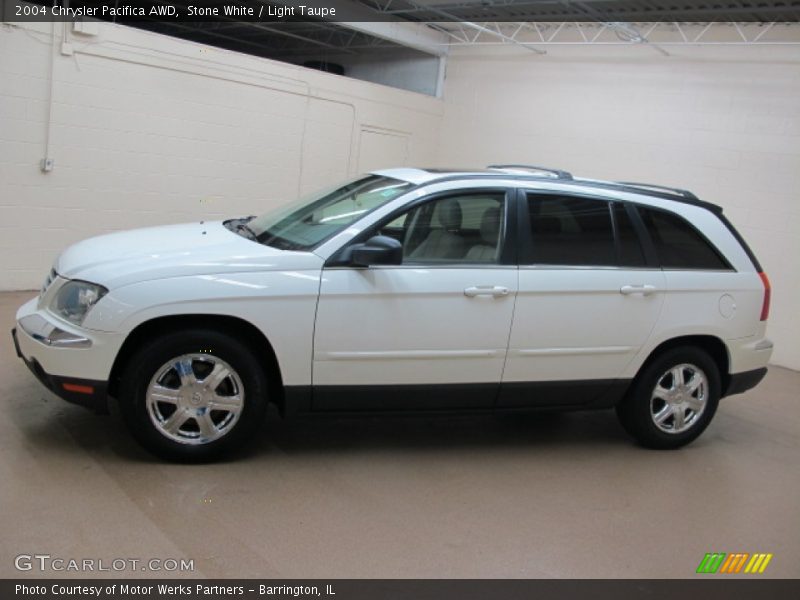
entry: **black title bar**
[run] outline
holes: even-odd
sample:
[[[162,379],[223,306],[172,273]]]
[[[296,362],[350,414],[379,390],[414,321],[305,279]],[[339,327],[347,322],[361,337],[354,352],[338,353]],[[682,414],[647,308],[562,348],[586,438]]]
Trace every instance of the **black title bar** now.
[[[710,576],[688,580],[377,580],[233,580],[162,580],[61,579],[0,580],[0,598],[7,600],[83,600],[90,598],[105,600],[171,600],[177,598],[188,600],[261,600],[279,598],[321,598],[325,600],[531,600],[549,600],[590,598],[594,600],[656,600],[698,598],[705,600],[733,600],[751,598],[768,598],[772,600],[797,599],[800,595],[800,582],[796,580],[747,579],[735,577]]]
[[[364,20],[362,11],[335,0],[326,1],[312,0],[285,3],[254,0],[185,0],[178,2],[166,0],[50,0],[25,2],[21,0],[5,0],[4,21],[72,21],[90,19],[118,22],[156,21],[173,22],[193,22],[234,21],[255,23],[305,21],[311,20],[348,21]]]
[[[432,22],[511,22],[526,21],[549,22],[771,22],[795,22],[800,20],[800,3],[765,0],[755,4],[733,0],[722,4],[687,0],[669,8],[655,8],[642,4],[610,0],[602,3],[538,2],[524,0],[514,3],[447,2],[426,0],[363,0],[180,0],[30,0],[0,0],[0,20],[8,22],[37,21],[69,21],[93,19],[126,23],[140,21],[191,22],[233,21],[256,23],[272,23],[316,20],[336,22],[378,22],[401,21]]]

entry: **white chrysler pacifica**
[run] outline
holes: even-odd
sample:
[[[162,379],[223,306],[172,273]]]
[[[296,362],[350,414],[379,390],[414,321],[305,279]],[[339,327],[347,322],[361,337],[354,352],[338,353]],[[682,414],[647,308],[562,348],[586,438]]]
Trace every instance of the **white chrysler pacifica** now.
[[[116,398],[129,429],[146,448],[163,457],[187,461],[209,459],[253,436],[270,402],[283,414],[400,411],[498,411],[615,408],[625,429],[646,447],[675,448],[694,440],[708,425],[722,397],[751,389],[764,377],[773,346],[765,336],[771,289],[767,278],[750,249],[719,208],[686,191],[644,184],[578,179],[563,171],[516,165],[499,165],[476,171],[447,171],[404,168],[371,173],[264,215],[112,233],[77,243],[59,255],[39,295],[19,308],[14,336],[17,352],[41,382],[62,398],[103,412],[109,397]]]

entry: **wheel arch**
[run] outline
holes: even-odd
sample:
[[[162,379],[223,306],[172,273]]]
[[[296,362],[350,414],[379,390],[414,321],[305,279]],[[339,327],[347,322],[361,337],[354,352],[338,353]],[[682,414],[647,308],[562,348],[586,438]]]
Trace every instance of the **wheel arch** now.
[[[264,333],[249,321],[229,315],[209,314],[183,314],[157,317],[143,322],[136,326],[127,336],[115,358],[109,377],[108,388],[109,395],[118,398],[119,385],[123,370],[127,362],[144,341],[152,337],[190,328],[203,329],[213,329],[231,335],[237,339],[246,343],[257,355],[266,358],[261,363],[267,375],[268,384],[269,402],[277,405],[282,416],[285,412],[285,399],[281,371],[274,348]]]
[[[713,335],[684,335],[665,340],[653,349],[637,371],[636,378],[640,376],[645,370],[658,356],[671,349],[683,346],[692,346],[706,351],[718,367],[722,394],[728,389],[730,378],[730,357],[728,349],[723,340]]]

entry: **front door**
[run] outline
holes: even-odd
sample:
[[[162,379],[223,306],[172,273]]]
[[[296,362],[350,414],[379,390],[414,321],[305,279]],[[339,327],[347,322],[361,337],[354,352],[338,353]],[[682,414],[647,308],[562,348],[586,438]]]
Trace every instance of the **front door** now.
[[[402,265],[359,268],[348,266],[329,267],[323,271],[314,340],[313,375],[313,410],[422,410],[448,408],[488,408],[494,404],[502,376],[517,286],[517,269],[507,252],[508,197],[505,189],[452,193],[423,201],[377,227],[371,234],[391,235],[403,243]]]

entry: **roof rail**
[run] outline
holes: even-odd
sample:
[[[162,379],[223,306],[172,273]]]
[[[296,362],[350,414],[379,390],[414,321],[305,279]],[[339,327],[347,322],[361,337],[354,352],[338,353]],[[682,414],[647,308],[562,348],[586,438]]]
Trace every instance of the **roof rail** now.
[[[549,173],[553,175],[558,179],[563,180],[572,180],[573,178],[572,174],[566,171],[544,167],[531,165],[511,164],[497,164],[493,165],[488,165],[486,169],[501,170],[519,170],[536,171],[544,173]]]
[[[700,199],[693,193],[687,190],[652,184],[632,182],[618,181],[617,184],[630,187],[670,192],[688,199],[696,201]]]

